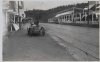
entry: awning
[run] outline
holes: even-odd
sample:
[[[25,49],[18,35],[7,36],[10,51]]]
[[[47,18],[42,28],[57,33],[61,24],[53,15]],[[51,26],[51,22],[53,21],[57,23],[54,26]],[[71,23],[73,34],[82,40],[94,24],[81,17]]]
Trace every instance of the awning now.
[[[89,4],[89,9],[90,9],[96,4],[91,4],[90,6]]]
[[[95,8],[100,9],[100,5]]]
[[[17,31],[19,28],[20,27],[16,24],[13,24],[15,30]]]
[[[17,15],[18,15],[18,13],[13,11],[14,10],[8,10],[6,11],[12,14]]]
[[[73,12],[74,11],[69,11],[67,12],[61,13],[56,15],[55,17],[57,17],[68,14],[72,14]]]
[[[88,8],[84,8],[84,10],[88,10]]]

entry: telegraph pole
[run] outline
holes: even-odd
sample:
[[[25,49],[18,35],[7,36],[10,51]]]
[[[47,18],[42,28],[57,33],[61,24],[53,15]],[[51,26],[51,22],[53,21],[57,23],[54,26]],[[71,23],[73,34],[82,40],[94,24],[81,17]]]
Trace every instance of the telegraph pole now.
[[[89,5],[89,0],[88,2],[88,16],[89,16],[87,20],[87,24],[89,25],[90,18],[90,14]]]
[[[21,29],[21,22],[19,16],[20,18],[19,6],[19,0],[18,3],[18,17],[19,29]]]

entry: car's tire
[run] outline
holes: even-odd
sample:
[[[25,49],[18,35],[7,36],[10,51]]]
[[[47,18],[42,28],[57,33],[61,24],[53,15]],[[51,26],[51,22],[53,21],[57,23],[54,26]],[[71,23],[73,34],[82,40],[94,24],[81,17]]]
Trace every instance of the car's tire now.
[[[32,34],[30,28],[28,30],[28,35],[31,36]]]
[[[43,36],[45,35],[45,29],[42,27],[40,31],[40,35]]]
[[[28,34],[30,37],[30,32],[28,30]]]
[[[43,27],[42,32],[43,37],[45,34],[45,29]]]

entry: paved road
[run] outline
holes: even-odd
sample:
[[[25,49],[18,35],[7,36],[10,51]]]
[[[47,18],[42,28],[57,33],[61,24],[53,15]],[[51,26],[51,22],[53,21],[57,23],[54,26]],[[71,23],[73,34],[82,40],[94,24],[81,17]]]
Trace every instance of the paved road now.
[[[26,35],[27,31],[26,30],[29,25],[29,24],[24,25],[23,30],[12,33],[7,40],[4,41],[4,60],[26,60],[30,61],[35,60],[48,60],[46,61],[53,60],[59,60],[63,61],[68,60],[66,61],[73,60],[88,60],[90,61],[95,60],[99,60],[99,29],[97,28],[81,27],[77,26],[61,25],[57,24],[53,24],[41,23],[41,25],[42,25],[46,28],[46,32],[47,32],[46,36],[42,37],[40,36],[36,36],[30,37]]]
[[[79,60],[99,60],[99,30],[100,29],[96,28],[83,27],[75,26],[64,25],[54,24],[50,24],[42,23],[41,25],[45,26],[47,31],[51,36],[51,37],[57,41],[58,41],[58,43],[67,48],[65,49],[70,52],[70,54],[74,55],[72,56]]]
[[[47,34],[43,37],[41,36],[36,36],[30,37],[26,34],[27,32],[26,30],[28,26],[28,24],[26,24],[25,26],[24,24],[24,29],[22,30],[20,30],[16,32],[11,33],[7,39],[6,38],[4,42],[3,40],[3,60],[6,61],[43,61],[41,60],[48,61],[64,61],[77,60],[73,58],[70,54],[66,53],[66,49],[65,48],[61,46],[55,41]]]

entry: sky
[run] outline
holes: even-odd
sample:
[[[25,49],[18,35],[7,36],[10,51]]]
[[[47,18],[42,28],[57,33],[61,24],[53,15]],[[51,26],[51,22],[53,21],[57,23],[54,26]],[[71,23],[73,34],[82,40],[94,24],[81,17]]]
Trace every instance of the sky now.
[[[25,9],[29,10],[36,9],[46,10],[60,6],[71,4],[81,3],[89,1],[87,0],[34,0],[32,1],[24,1],[24,9],[27,10]]]

